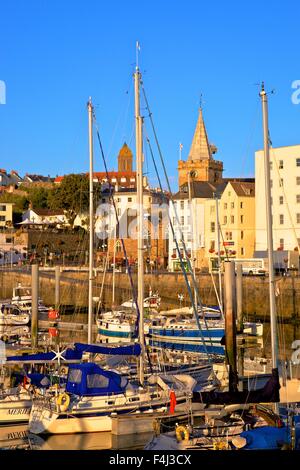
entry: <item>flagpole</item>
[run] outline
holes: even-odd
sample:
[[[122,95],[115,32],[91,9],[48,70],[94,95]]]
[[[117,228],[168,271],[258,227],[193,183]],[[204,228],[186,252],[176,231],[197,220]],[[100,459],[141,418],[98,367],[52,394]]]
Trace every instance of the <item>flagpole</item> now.
[[[182,143],[179,143],[179,160],[182,160],[182,150],[183,146]]]

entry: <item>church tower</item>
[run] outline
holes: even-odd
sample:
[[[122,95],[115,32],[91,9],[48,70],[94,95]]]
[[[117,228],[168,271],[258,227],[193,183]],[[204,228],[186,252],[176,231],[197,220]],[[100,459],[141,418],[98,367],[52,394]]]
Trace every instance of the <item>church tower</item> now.
[[[124,172],[124,171],[128,172],[132,172],[133,155],[132,152],[125,142],[119,153],[118,158],[118,171],[120,172]]]
[[[192,175],[193,181],[204,181],[212,183],[222,183],[223,162],[214,160],[213,155],[217,152],[217,148],[213,145],[209,143],[203,118],[202,108],[200,108],[199,115],[193,139],[187,161],[178,160],[179,188],[188,181],[188,174]]]

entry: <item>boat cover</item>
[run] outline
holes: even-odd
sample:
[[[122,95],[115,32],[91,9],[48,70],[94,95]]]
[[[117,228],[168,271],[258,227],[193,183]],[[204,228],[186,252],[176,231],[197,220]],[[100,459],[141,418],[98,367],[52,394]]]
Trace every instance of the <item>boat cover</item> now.
[[[94,363],[85,363],[81,364],[73,364],[69,366],[67,382],[66,387],[66,391],[73,394],[81,396],[98,396],[107,394],[120,393],[124,393],[128,381],[124,379],[121,375],[115,372],[105,370]]]
[[[278,369],[273,369],[272,374],[270,378],[263,388],[257,390],[247,391],[232,391],[222,392],[218,391],[202,392],[193,392],[192,402],[198,402],[209,405],[210,404],[227,404],[260,403],[265,403],[280,402],[279,392],[280,388]]]
[[[104,345],[100,345],[92,344],[92,345],[80,343],[75,343],[75,348],[77,351],[94,353],[95,354],[120,355],[132,355],[136,356],[140,355],[141,351],[140,344],[135,344],[123,346],[115,347],[109,347]]]

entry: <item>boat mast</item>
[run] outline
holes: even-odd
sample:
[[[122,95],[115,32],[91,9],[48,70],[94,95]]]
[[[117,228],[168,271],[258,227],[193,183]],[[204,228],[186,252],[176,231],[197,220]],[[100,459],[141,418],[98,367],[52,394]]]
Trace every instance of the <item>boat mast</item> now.
[[[92,295],[93,281],[93,260],[94,238],[94,223],[93,219],[94,215],[93,204],[93,107],[91,97],[90,97],[87,105],[88,109],[89,133],[89,272],[88,295],[88,343],[90,344],[92,341],[93,308],[93,299]]]
[[[114,232],[114,239],[113,258],[113,270],[112,295],[112,307],[114,310],[115,304],[115,273],[116,255],[116,237],[117,221],[115,221]]]
[[[267,94],[264,88],[264,83],[262,83],[261,90],[259,94],[262,102],[263,122],[264,146],[264,161],[265,183],[266,212],[267,230],[268,261],[269,267],[269,287],[270,309],[271,346],[272,348],[272,365],[273,369],[278,369],[278,343],[277,334],[276,313],[275,290],[274,264],[273,259],[273,242],[272,223],[271,200],[270,175],[269,141],[268,116],[268,107]]]
[[[142,143],[142,118],[140,115],[140,79],[141,75],[137,63],[134,75],[135,101],[135,121],[136,143],[136,169],[137,191],[137,201],[138,207],[137,220],[138,242],[138,269],[137,273],[138,285],[138,298],[139,320],[139,340],[141,348],[141,352],[139,360],[139,380],[142,386],[144,383],[144,358],[145,354],[144,337],[144,265],[143,220],[144,216],[143,203],[143,166]],[[137,50],[139,47],[137,44]]]
[[[188,192],[189,196],[190,218],[190,222],[192,235],[191,250],[191,262],[193,273],[194,278],[196,283],[196,253],[195,244],[196,240],[195,229],[195,224],[193,207],[193,203],[191,191],[191,180],[192,172],[188,171]],[[196,288],[194,285],[194,301],[196,309],[198,309],[198,300],[197,295]]]
[[[220,244],[220,233],[219,212],[219,204],[218,197],[216,193],[214,193],[214,195],[216,206],[216,214],[217,234],[217,239],[218,259],[218,269],[219,289],[219,305],[221,312],[222,316],[223,314],[223,309],[222,288],[222,282],[221,265]]]

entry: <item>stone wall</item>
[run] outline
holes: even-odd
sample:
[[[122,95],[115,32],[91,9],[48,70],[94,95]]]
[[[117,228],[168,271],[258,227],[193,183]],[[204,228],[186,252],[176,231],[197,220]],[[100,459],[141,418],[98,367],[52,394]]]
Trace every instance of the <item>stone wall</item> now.
[[[172,274],[145,275],[145,296],[148,296],[150,285],[153,292],[158,291],[162,298],[162,309],[179,307],[178,293],[185,295],[181,306],[190,305],[188,292],[182,274]],[[269,293],[268,278],[256,277],[243,277],[243,298],[244,312],[248,317],[269,321]],[[278,317],[284,321],[293,319],[300,320],[300,277],[288,277],[276,279],[277,305]],[[87,307],[88,303],[88,272],[66,272],[61,274],[61,304],[66,306]],[[12,293],[12,288],[19,282],[25,285],[30,285],[31,280],[30,273],[22,273],[15,271],[0,271],[0,299],[9,298]],[[47,305],[52,305],[54,301],[55,286],[54,273],[40,272],[40,296]],[[116,303],[120,303],[132,297],[130,283],[128,275],[124,273],[115,273]],[[210,275],[202,275],[197,277],[200,295],[203,303],[216,305],[216,298]],[[108,309],[111,305],[112,289],[112,273],[106,273],[104,283],[103,300]],[[95,278],[93,296],[99,296],[101,288],[103,274],[101,273]],[[133,282],[136,287],[136,273],[133,273]],[[217,286],[217,279],[214,280]]]

